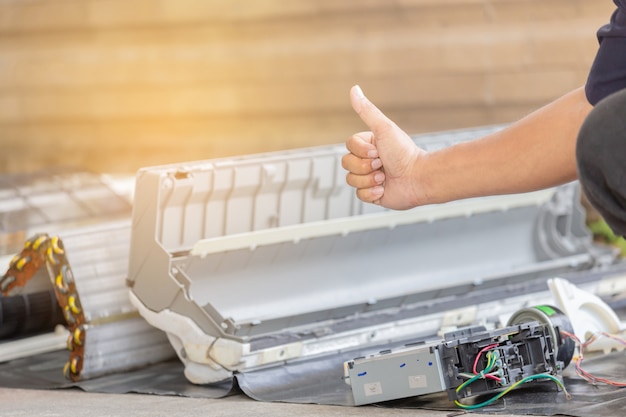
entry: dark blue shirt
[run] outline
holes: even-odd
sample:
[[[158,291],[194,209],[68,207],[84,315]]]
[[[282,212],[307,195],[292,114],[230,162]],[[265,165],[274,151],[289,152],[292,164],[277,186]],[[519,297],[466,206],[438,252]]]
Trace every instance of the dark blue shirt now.
[[[609,23],[598,30],[597,34],[600,45],[597,54],[590,71],[585,89],[587,98],[593,106],[602,99],[611,94],[622,89],[626,88],[626,0],[613,0],[617,6],[617,10],[613,14]]]

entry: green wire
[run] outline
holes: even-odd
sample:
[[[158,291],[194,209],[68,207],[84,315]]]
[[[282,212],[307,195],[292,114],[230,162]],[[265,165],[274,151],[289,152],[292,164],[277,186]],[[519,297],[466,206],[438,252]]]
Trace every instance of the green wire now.
[[[552,375],[543,373],[545,374],[537,374],[526,377],[510,386],[505,390],[496,395],[490,399],[478,404],[470,405],[466,405],[461,403],[457,400],[454,401],[457,406],[463,409],[472,410],[480,408],[491,404],[522,384],[535,379],[549,379],[556,383],[560,387],[562,388],[566,395],[567,400],[570,398],[569,394],[561,381]],[[459,386],[456,390],[458,392],[465,386],[474,381],[483,375],[479,374]]]
[[[490,373],[496,362],[496,359],[492,352],[488,352],[486,356],[488,360],[485,369],[479,373],[473,376],[469,379],[465,381],[455,389],[458,394],[461,390],[475,381],[479,379],[484,378],[484,374]]]

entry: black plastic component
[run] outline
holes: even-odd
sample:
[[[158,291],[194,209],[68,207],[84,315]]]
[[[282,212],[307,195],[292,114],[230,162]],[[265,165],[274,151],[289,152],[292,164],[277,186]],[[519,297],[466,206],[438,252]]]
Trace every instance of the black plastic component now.
[[[547,325],[534,321],[511,326],[491,331],[477,331],[476,328],[458,331],[445,335],[445,340],[439,347],[442,359],[442,367],[444,375],[447,379],[446,383],[449,399],[455,400],[478,395],[498,392],[528,376],[544,373],[556,375],[564,368],[563,362],[557,360],[555,345]],[[463,378],[460,373],[474,374],[474,363],[480,351],[488,346],[492,346],[489,350],[496,352],[501,363],[499,367],[503,380],[499,382],[492,379],[479,379],[471,384],[471,389],[455,390],[468,378]],[[482,354],[478,360],[476,369],[478,373],[485,368],[487,363],[486,354]]]
[[[57,302],[54,290],[27,294],[15,295],[7,297],[0,297],[0,340],[10,339],[20,337],[28,336],[53,330],[56,325],[65,323],[63,314]]]
[[[567,368],[573,357],[575,349],[575,342],[571,338],[565,337],[560,332],[564,331],[574,335],[574,330],[570,320],[561,310],[554,306],[550,305],[540,305],[519,310],[511,316],[507,325],[513,325],[533,321],[547,325],[553,339],[555,347],[557,351],[557,360],[561,361]]]

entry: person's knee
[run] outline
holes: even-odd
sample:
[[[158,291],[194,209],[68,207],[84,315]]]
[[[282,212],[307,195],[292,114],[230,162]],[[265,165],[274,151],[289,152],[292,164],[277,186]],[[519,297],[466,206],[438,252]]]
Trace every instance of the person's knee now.
[[[595,106],[581,127],[577,142],[576,151],[579,178],[584,190],[590,201],[616,233],[626,236],[626,90],[622,90],[603,100]]]
[[[595,169],[608,168],[604,162],[616,160],[624,161],[625,154],[620,152],[626,151],[626,89],[608,97],[596,105],[584,122],[579,133],[576,149],[576,157],[580,168],[586,168],[588,162]]]

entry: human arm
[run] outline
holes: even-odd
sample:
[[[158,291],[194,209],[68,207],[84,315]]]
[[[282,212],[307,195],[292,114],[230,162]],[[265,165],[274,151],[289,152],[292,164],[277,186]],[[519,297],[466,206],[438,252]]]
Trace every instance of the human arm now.
[[[361,132],[350,137],[346,143],[349,153],[344,156],[342,163],[348,172],[347,182],[357,189],[357,195],[361,200],[378,204],[393,209],[405,209],[426,204],[441,203],[464,198],[531,191],[570,181],[576,178],[575,146],[579,128],[592,107],[587,100],[583,88],[578,88],[502,130],[477,140],[461,143],[433,152],[426,152],[417,147],[407,135],[381,112],[363,94],[356,85],[350,92],[352,106],[372,132]]]

